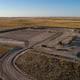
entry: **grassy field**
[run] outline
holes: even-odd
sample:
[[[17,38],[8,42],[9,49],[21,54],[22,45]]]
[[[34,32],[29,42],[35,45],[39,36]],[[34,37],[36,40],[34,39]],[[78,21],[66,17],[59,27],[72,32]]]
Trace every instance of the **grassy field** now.
[[[73,18],[0,18],[0,28],[9,28],[20,27],[24,27],[37,26],[43,26],[56,27],[62,27],[75,28],[80,28],[80,18],[75,18],[77,17]]]
[[[78,63],[74,64],[76,63],[66,62],[68,61],[59,60],[55,58],[50,57],[45,55],[38,54],[33,51],[29,51],[29,52],[19,57],[19,59],[17,59],[16,63],[19,68],[27,74],[38,80],[80,80],[80,64]]]

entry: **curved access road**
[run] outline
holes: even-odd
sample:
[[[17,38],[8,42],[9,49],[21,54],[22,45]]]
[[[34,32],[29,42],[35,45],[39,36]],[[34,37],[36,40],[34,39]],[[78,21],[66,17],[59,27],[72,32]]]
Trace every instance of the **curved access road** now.
[[[5,80],[32,80],[31,77],[28,76],[21,73],[22,72],[17,71],[17,69],[13,66],[12,62],[13,64],[13,60],[15,57],[16,56],[22,52],[24,52],[26,50],[27,52],[27,49],[22,49],[18,51],[10,54],[7,56],[6,56],[5,60],[4,58],[1,64],[2,71],[1,75],[4,79]]]

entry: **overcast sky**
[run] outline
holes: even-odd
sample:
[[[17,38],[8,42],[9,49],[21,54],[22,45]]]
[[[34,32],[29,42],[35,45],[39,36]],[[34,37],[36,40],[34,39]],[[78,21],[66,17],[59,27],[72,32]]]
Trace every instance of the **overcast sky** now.
[[[0,0],[0,17],[44,17],[42,16],[47,17],[45,16],[49,17],[54,16],[52,17],[57,16],[72,16],[77,17],[75,16],[79,17],[78,16],[80,17],[80,0]]]

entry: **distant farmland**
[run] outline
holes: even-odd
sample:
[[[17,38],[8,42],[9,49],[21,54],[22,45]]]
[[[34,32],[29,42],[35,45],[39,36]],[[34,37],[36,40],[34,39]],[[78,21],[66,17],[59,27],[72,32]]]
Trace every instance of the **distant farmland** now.
[[[39,26],[43,26],[56,27],[62,27],[75,28],[80,28],[80,18],[0,18],[0,28],[4,28],[2,29],[7,28],[11,28],[20,27],[24,27],[37,26],[38,27]]]

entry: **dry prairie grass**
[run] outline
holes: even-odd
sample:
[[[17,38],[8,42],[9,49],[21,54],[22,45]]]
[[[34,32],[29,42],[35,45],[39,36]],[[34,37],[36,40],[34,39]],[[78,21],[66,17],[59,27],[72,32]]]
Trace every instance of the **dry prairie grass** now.
[[[3,28],[9,27],[7,28],[16,27],[23,27],[36,26],[43,26],[56,27],[62,27],[75,28],[80,28],[80,18],[8,18],[10,19],[6,18],[6,19],[1,18],[0,21],[0,28],[5,27]]]

